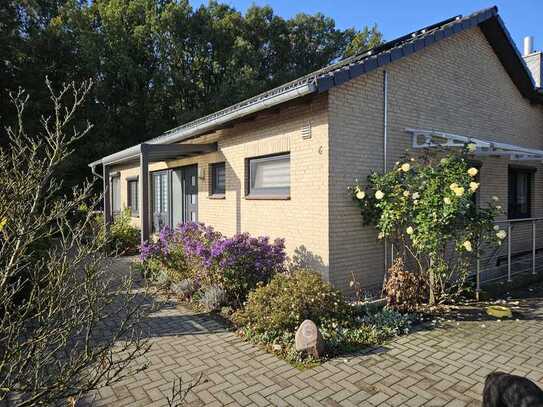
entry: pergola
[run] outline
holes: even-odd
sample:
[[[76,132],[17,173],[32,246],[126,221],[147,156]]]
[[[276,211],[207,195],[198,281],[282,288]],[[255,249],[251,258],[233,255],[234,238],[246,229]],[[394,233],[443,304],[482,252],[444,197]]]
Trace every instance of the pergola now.
[[[491,141],[476,137],[448,133],[434,130],[424,129],[406,128],[405,131],[412,136],[412,149],[418,149],[441,148],[462,148],[467,144],[471,144],[475,145],[475,149],[472,153],[476,156],[497,156],[508,157],[512,160],[517,161],[543,161],[543,150],[529,148],[511,144]]]

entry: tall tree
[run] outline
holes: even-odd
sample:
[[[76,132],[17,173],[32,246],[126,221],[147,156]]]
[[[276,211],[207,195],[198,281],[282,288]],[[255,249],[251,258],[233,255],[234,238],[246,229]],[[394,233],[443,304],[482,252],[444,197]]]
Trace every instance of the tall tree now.
[[[92,134],[80,143],[73,158],[63,166],[68,183],[77,184],[87,174],[86,163],[105,155],[155,136],[166,130],[313,71],[339,59],[380,43],[382,37],[376,26],[342,30],[337,28],[333,19],[320,14],[313,15],[299,14],[289,20],[274,14],[272,7],[250,6],[244,15],[230,6],[212,1],[193,10],[187,0],[20,0],[7,0],[0,5],[0,48],[4,75],[0,75],[0,98],[7,101],[7,90],[21,86],[33,94],[32,117],[36,118],[28,127],[39,129],[39,117],[45,111],[49,95],[43,91],[43,78],[48,75],[53,83],[93,79],[96,85],[81,116],[90,119],[95,125]],[[14,122],[15,112],[7,103],[0,106],[0,119],[4,125]]]

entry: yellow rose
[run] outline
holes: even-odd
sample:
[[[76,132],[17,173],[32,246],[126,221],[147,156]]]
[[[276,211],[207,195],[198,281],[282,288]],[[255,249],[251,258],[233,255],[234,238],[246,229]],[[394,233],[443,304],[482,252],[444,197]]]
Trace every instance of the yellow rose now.
[[[408,191],[404,191],[403,194],[404,197],[409,197],[410,196],[410,192]]]
[[[412,226],[409,226],[406,230],[406,231],[408,235],[412,235],[414,232],[414,230]]]
[[[472,153],[476,151],[477,147],[475,143],[469,143],[467,146],[467,150]]]
[[[443,200],[445,204],[451,204],[451,199],[449,197],[445,197]]]
[[[404,172],[408,172],[410,169],[410,165],[409,163],[405,163],[401,165],[401,170]]]
[[[463,246],[464,247],[466,251],[471,252],[472,250],[472,246],[470,241],[464,241]]]
[[[453,192],[457,187],[458,189],[458,185],[457,183],[454,183],[450,184],[450,188]]]
[[[358,191],[356,194],[356,198],[360,200],[364,199],[365,197],[365,192],[363,191]]]
[[[454,192],[456,196],[460,197],[464,194],[464,190],[465,191],[463,187],[458,187],[453,190],[453,192]]]
[[[480,184],[476,182],[470,182],[469,187],[470,185],[470,190],[473,192],[475,192],[478,188]]]
[[[378,201],[379,200],[383,199],[385,194],[380,190],[379,190],[375,192],[375,197]]]
[[[470,168],[469,168],[467,172],[469,176],[474,177],[477,175],[478,171],[476,168],[472,167]]]

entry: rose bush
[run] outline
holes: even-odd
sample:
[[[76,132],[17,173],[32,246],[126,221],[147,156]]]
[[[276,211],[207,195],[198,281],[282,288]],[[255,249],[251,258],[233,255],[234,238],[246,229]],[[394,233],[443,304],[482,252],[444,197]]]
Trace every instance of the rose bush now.
[[[382,174],[374,172],[370,174],[365,185],[356,182],[349,190],[360,208],[364,224],[376,226],[379,239],[386,239],[394,245],[396,253],[404,258],[406,264],[414,263],[421,275],[429,276],[429,303],[445,301],[461,292],[470,269],[470,263],[474,256],[490,244],[499,244],[506,236],[505,230],[495,230],[494,219],[501,209],[496,200],[484,206],[477,206],[473,197],[479,187],[477,180],[478,169],[468,165],[465,155],[472,146],[467,146],[462,153],[451,153],[445,156],[427,154],[419,159],[407,157],[396,163],[393,169]]]

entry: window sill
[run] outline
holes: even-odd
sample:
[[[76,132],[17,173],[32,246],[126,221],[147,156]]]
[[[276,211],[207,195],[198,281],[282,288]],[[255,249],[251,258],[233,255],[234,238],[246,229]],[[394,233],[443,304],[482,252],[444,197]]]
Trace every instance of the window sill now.
[[[290,195],[248,195],[244,197],[247,200],[290,200]]]
[[[208,199],[225,199],[225,195],[223,194],[212,194],[214,195],[210,195],[209,194]]]

